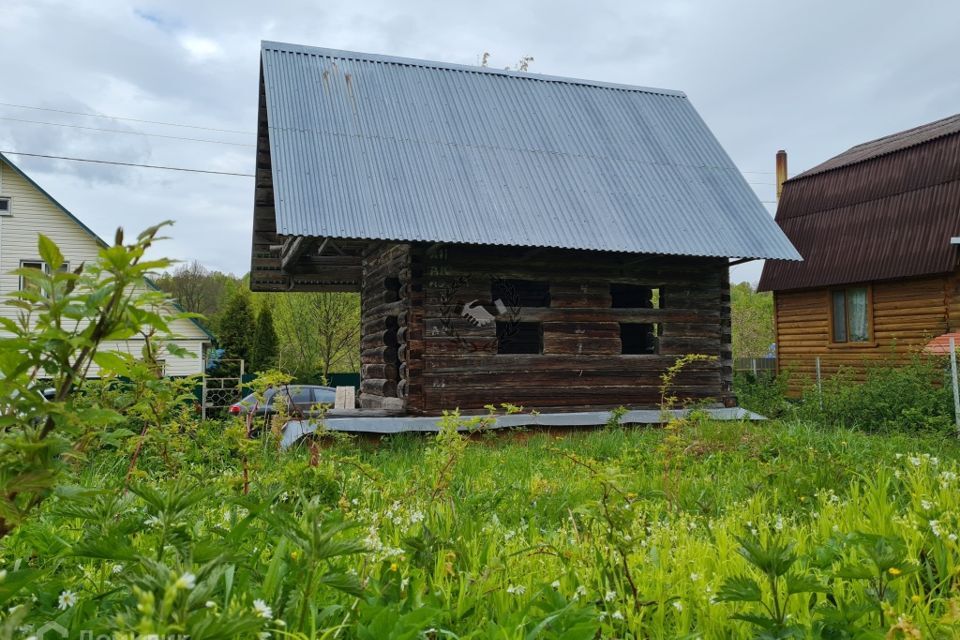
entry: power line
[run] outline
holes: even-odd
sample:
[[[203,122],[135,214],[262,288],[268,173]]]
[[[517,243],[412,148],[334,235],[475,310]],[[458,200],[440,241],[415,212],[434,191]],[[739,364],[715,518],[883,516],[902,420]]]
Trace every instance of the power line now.
[[[66,114],[128,121],[142,123],[202,130],[249,135],[256,135],[255,132],[214,128],[202,126],[148,120],[100,114],[86,113],[53,108],[49,108],[0,102],[0,106],[27,109]]]
[[[125,130],[108,129],[61,123],[31,120],[0,116],[0,120],[10,121],[40,125],[45,125],[78,129],[92,131],[136,135],[178,140],[246,147],[256,147],[252,144],[206,139],[201,139],[168,135]]]
[[[70,157],[12,151],[4,150],[0,150],[0,153],[41,158],[112,165],[153,169],[219,175],[245,177],[255,177],[254,174],[197,169],[157,165],[152,165],[114,161],[95,159]]]

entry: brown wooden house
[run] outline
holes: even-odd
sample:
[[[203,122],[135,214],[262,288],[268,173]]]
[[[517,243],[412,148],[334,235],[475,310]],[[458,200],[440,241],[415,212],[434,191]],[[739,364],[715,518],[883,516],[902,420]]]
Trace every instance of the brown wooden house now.
[[[960,227],[960,114],[857,146],[785,182],[775,219],[803,257],[803,262],[767,261],[758,288],[774,292],[779,370],[791,372],[791,390],[796,394],[804,382],[813,378],[818,357],[824,377],[845,366],[861,375],[867,362],[902,360],[941,334],[960,329],[960,303],[957,268]]]
[[[685,370],[675,390],[683,397],[732,403],[728,267],[731,259],[798,257],[683,93],[679,92],[266,42],[261,51],[260,107],[251,286],[256,291],[359,291],[362,298],[361,406],[429,416],[454,407],[468,412],[507,402],[542,411],[651,406],[659,402],[659,375],[680,356],[698,352],[718,358]]]

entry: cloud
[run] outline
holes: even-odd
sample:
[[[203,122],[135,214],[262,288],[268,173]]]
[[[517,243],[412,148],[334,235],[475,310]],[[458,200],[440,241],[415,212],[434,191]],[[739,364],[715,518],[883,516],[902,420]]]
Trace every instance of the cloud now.
[[[472,64],[483,51],[491,51],[495,66],[514,65],[522,55],[534,55],[533,72],[684,90],[732,157],[747,174],[761,200],[773,200],[773,156],[778,148],[788,149],[793,174],[860,142],[960,111],[960,77],[953,68],[960,57],[960,39],[953,33],[960,18],[960,3],[939,2],[922,11],[907,2],[877,0],[866,12],[861,4],[814,0],[801,4],[743,0],[721,3],[703,0],[561,2],[489,0],[482,5],[446,0],[324,0],[289,0],[282,2],[167,0],[99,0],[94,4],[63,0],[4,0],[4,45],[11,53],[4,68],[3,100],[252,133],[246,135],[114,120],[52,115],[0,106],[3,116],[251,144],[255,141],[260,39],[265,39]],[[239,273],[248,271],[253,192],[252,180],[38,160],[22,161],[26,170],[99,232],[109,236],[119,223],[131,230],[171,217],[178,221],[167,248],[172,255]],[[254,168],[254,148],[59,128],[0,120],[0,144],[17,150],[245,172]],[[757,264],[736,269],[734,278],[757,279]]]
[[[180,45],[187,51],[192,61],[201,63],[223,56],[223,49],[213,40],[193,35],[183,35],[179,37]]]

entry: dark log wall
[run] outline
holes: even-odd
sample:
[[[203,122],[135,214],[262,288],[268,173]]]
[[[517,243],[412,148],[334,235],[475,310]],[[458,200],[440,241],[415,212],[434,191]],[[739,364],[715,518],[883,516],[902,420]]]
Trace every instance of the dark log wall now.
[[[362,260],[361,311],[361,382],[359,399],[361,408],[381,409],[401,411],[405,408],[404,396],[407,384],[404,380],[406,369],[403,364],[407,355],[407,331],[410,290],[410,246],[403,244],[384,246],[373,250]]]
[[[401,275],[401,294],[410,304],[403,309],[396,361],[389,358],[390,345],[379,340],[384,312],[370,301],[364,301],[364,378],[361,401],[371,407],[395,391],[389,382],[397,380],[396,395],[405,399],[408,412],[438,415],[444,409],[480,410],[487,404],[510,403],[537,410],[580,410],[588,408],[653,407],[660,402],[660,375],[680,357],[693,352],[718,357],[715,361],[691,365],[680,376],[673,391],[682,398],[732,403],[732,360],[730,348],[729,287],[726,260],[496,247],[432,246],[391,249],[365,265],[364,296],[375,295],[382,287],[379,278],[389,272]],[[622,322],[641,329],[639,335],[622,340]],[[642,294],[614,295],[610,287],[639,289]],[[379,368],[400,362],[394,378]],[[655,326],[657,337],[642,332]],[[624,348],[647,352],[622,354]]]

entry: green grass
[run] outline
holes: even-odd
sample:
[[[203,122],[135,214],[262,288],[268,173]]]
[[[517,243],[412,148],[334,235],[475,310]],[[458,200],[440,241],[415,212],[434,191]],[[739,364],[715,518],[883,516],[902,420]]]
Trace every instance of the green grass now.
[[[896,624],[919,628],[925,637],[957,637],[960,606],[955,585],[958,563],[960,444],[947,436],[868,435],[847,431],[825,431],[802,423],[737,424],[694,420],[671,428],[498,434],[389,437],[381,441],[329,439],[314,447],[282,453],[270,439],[244,442],[214,422],[146,442],[134,481],[135,494],[121,492],[131,450],[100,450],[71,468],[68,486],[0,545],[0,564],[8,571],[0,586],[3,607],[12,638],[52,618],[73,630],[142,634],[189,633],[193,638],[252,637],[266,631],[276,637],[449,638],[750,638],[763,627],[730,616],[763,616],[773,595],[760,568],[741,554],[743,543],[790,544],[797,558],[790,571],[815,581],[823,589],[786,599],[786,622],[763,637],[882,637]],[[875,534],[893,541],[899,555],[881,605],[868,578],[849,574],[848,567],[869,565],[859,534]],[[761,585],[761,602],[742,602],[730,596],[730,579],[740,576]],[[850,624],[831,622],[847,604],[865,611]],[[57,608],[64,591],[77,594],[75,605]],[[257,614],[255,599],[270,607],[272,618]],[[31,578],[11,592],[20,574]],[[245,468],[251,491],[243,496]]]

